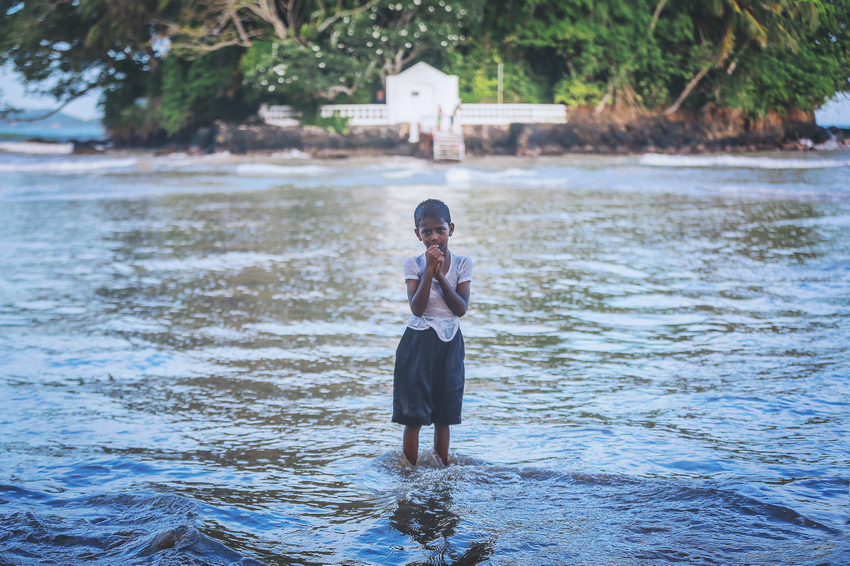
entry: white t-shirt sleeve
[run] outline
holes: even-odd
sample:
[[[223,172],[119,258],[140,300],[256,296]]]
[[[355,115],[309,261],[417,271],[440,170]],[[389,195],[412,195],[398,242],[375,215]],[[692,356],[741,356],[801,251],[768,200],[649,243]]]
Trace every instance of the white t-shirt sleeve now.
[[[417,280],[421,280],[421,274],[419,266],[416,257],[408,257],[404,263],[404,269],[405,281],[413,279]]]
[[[457,280],[458,284],[465,282],[471,281],[472,279],[473,264],[471,259],[464,256],[458,264],[457,274],[458,278]]]

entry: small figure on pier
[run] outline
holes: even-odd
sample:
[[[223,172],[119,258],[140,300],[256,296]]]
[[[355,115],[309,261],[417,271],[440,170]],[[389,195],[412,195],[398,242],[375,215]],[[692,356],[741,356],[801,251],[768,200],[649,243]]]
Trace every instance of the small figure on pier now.
[[[458,103],[451,117],[450,131],[454,134],[458,135],[462,135],[462,110],[461,105],[462,104]]]

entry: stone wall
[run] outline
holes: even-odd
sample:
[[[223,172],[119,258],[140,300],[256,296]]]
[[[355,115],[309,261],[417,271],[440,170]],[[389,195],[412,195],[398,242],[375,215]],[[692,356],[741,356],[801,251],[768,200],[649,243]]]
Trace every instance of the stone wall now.
[[[771,113],[757,121],[747,120],[740,111],[679,112],[669,117],[609,112],[597,114],[591,109],[570,110],[566,124],[512,124],[508,126],[481,126],[467,125],[463,127],[467,155],[557,155],[567,153],[633,153],[656,152],[691,153],[785,148],[799,149],[827,142],[850,146],[850,130],[826,129],[816,126],[812,113],[796,113],[784,116]],[[259,123],[247,124],[218,123],[212,136],[215,150],[239,153],[297,149],[319,157],[343,156],[353,154],[428,155],[427,140],[414,145],[407,142],[409,132],[407,124],[391,126],[352,127],[346,135],[310,126],[282,128]]]
[[[825,143],[834,138],[837,144],[850,144],[850,131],[837,129],[827,130],[816,125],[812,114],[798,113],[783,117],[773,112],[758,121],[748,121],[740,112],[728,111],[705,113],[679,113],[670,117],[606,114],[597,115],[590,110],[570,112],[567,124],[513,124],[509,126],[464,126],[466,149],[468,154],[547,155],[581,152],[594,153],[629,153],[664,152],[691,153],[785,148],[794,149]]]
[[[296,149],[320,156],[348,152],[410,155],[416,148],[407,142],[409,132],[407,124],[390,126],[352,127],[347,135],[312,126],[287,127],[283,128],[262,123],[258,124],[237,124],[217,123],[214,138],[215,151],[228,151],[235,153]]]

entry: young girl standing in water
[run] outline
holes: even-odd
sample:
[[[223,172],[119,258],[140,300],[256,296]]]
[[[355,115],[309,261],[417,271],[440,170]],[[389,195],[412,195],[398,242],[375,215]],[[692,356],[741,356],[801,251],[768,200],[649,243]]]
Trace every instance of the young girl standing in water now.
[[[464,381],[464,346],[458,318],[467,312],[472,274],[472,261],[467,257],[450,253],[448,244],[454,228],[448,207],[440,200],[430,199],[419,204],[414,212],[415,234],[427,249],[423,254],[405,259],[404,270],[411,315],[397,350],[394,373],[394,397],[392,421],[404,425],[403,452],[409,463],[415,464],[418,457],[420,427],[435,424],[434,449],[444,464],[448,463],[450,425],[460,424]]]

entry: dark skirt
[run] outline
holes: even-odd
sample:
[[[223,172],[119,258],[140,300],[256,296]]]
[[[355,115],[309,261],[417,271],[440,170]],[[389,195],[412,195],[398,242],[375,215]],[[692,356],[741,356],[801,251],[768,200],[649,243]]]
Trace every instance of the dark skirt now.
[[[445,425],[459,424],[461,420],[462,401],[465,380],[464,367],[464,342],[459,328],[452,341],[442,342],[433,329],[416,330],[407,327],[397,349],[394,372],[393,405],[392,422],[413,426],[423,426],[432,424]]]

